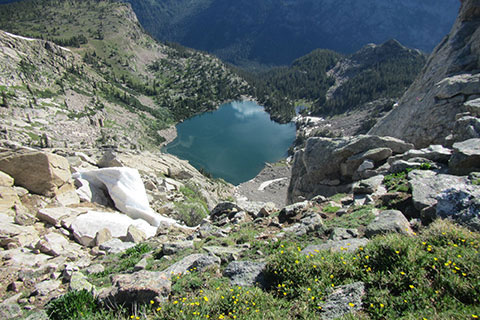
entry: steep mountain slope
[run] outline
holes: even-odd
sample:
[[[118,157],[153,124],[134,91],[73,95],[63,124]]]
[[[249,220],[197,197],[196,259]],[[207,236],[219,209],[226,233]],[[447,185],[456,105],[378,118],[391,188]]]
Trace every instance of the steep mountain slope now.
[[[246,83],[232,73],[217,58],[178,46],[171,47],[158,43],[144,32],[129,4],[109,0],[103,1],[34,1],[28,0],[0,6],[0,29],[26,36],[51,40],[63,46],[67,46],[83,57],[83,61],[99,72],[108,83],[100,88],[112,100],[123,103],[126,107],[146,111],[155,117],[157,121],[154,127],[159,128],[206,110],[214,109],[223,101],[236,98],[247,90]],[[41,63],[31,56],[31,64]]]
[[[369,44],[357,52],[348,56],[344,56],[329,50],[316,50],[294,61],[290,67],[277,67],[261,73],[243,73],[244,77],[255,89],[255,95],[266,107],[274,118],[284,121],[289,121],[295,114],[294,105],[307,106],[309,114],[320,115],[336,115],[359,109],[366,103],[385,98],[396,99],[402,95],[421,70],[426,60],[426,56],[418,50],[410,49],[402,45],[397,40],[390,40],[380,45]]]
[[[413,84],[401,99],[397,108],[393,110],[368,133],[379,135],[387,135],[397,137],[413,143],[417,146],[423,147],[433,143],[446,143],[445,138],[449,135],[455,124],[456,115],[466,111],[465,102],[480,97],[480,0],[464,0],[458,17],[451,31],[436,48],[429,59],[425,68]]]
[[[25,145],[66,147],[88,147],[109,144],[130,148],[140,148],[154,146],[162,141],[155,129],[158,122],[165,123],[166,119],[157,119],[153,116],[161,110],[143,106],[145,110],[128,105],[116,97],[127,97],[134,100],[126,88],[116,86],[83,62],[80,56],[67,49],[45,41],[20,37],[0,31],[0,65],[1,117],[2,137]]]
[[[455,0],[427,0],[423,1],[409,0],[375,1],[337,0],[264,0],[260,1],[246,0],[231,1],[215,0],[192,1],[186,0],[169,1],[146,0],[128,0],[132,5],[144,27],[158,39],[175,41],[187,46],[211,52],[228,61],[238,64],[254,61],[266,64],[286,64],[316,48],[325,48],[346,53],[354,52],[370,42],[381,43],[393,37],[408,46],[430,51],[448,31],[454,20],[460,3]]]
[[[338,62],[335,67],[327,72],[328,76],[335,78],[335,83],[328,89],[325,100],[317,100],[312,113],[323,114],[337,114],[353,110],[365,103],[381,98],[399,98],[410,85],[421,70],[426,61],[426,56],[418,50],[410,49],[402,45],[397,40],[390,40],[380,45],[370,44],[348,57]]]

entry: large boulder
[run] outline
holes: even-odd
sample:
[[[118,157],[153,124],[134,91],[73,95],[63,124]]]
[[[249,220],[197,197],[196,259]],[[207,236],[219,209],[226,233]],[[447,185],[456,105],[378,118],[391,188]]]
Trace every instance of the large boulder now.
[[[87,180],[91,188],[93,194],[98,194],[100,190],[107,190],[117,209],[126,214],[133,219],[142,219],[146,221],[150,224],[157,227],[163,222],[171,224],[176,224],[176,220],[162,216],[153,211],[150,207],[145,188],[139,173],[136,169],[124,167],[106,168],[82,172],[74,174],[75,179],[81,178],[84,185]]]
[[[376,235],[390,233],[398,233],[406,235],[413,235],[413,232],[408,221],[404,215],[400,211],[396,210],[387,210],[379,213],[379,215],[367,226],[365,231],[365,235],[370,238]]]
[[[475,231],[480,231],[480,187],[475,185],[468,185],[470,186],[459,188],[454,186],[441,192],[436,198],[437,202],[436,207],[436,213],[439,217],[452,219],[459,223],[463,224]]]
[[[478,185],[478,176],[473,174],[471,177],[442,174],[437,174],[431,171],[423,171],[415,170],[409,173],[409,178],[412,189],[412,197],[415,208],[421,212],[421,217],[425,222],[429,222],[438,217],[451,219],[464,224],[475,230],[480,230],[479,216],[480,208],[480,204],[478,200],[480,197],[480,185]]]
[[[235,261],[230,263],[224,271],[223,275],[229,278],[231,285],[240,286],[252,286],[256,285],[265,286],[265,282],[263,273],[265,269],[266,263],[264,262],[240,261]]]
[[[454,153],[449,162],[449,170],[454,174],[467,174],[474,171],[480,171],[480,138],[474,138],[476,139],[471,139],[461,142],[453,144]]]
[[[431,144],[443,144],[455,124],[455,119],[457,114],[465,111],[464,102],[478,96],[480,92],[480,62],[478,58],[480,54],[480,3],[476,0],[463,0],[458,17],[449,35],[436,47],[428,60],[424,69],[400,100],[397,107],[381,120],[370,130],[369,134],[393,136],[415,144],[418,147],[425,147]]]
[[[166,299],[171,291],[171,281],[167,279],[163,273],[159,272],[146,271],[142,270],[131,274],[120,274],[112,277],[112,288],[100,295],[101,299],[120,305],[132,306],[132,304],[148,304],[152,301],[160,302]]]
[[[54,154],[28,149],[22,149],[15,151],[5,151],[0,153],[0,170],[13,177],[16,185],[24,187],[33,193],[51,197],[74,191],[74,187],[71,180],[71,176],[70,167],[67,159],[63,157]]]
[[[420,211],[437,204],[436,196],[444,190],[456,186],[460,188],[466,187],[468,179],[465,177],[442,174],[438,174],[435,172],[428,170],[413,170],[408,175],[409,183],[412,189],[412,197],[415,208]]]
[[[109,230],[113,238],[117,238],[126,239],[129,227],[134,226],[138,229],[143,231],[145,235],[149,238],[156,234],[157,228],[150,225],[142,219],[133,219],[124,214],[112,212],[105,212],[91,211],[85,214],[82,214],[75,218],[70,227],[76,240],[81,244],[87,246],[95,246],[96,242],[95,239],[98,232],[105,228]]]
[[[288,202],[291,203],[299,201],[304,198],[310,199],[319,194],[329,196],[337,193],[351,191],[351,184],[355,177],[355,173],[365,161],[369,161],[374,167],[382,165],[390,155],[403,153],[413,148],[413,145],[394,138],[363,135],[353,137],[335,138],[312,137],[307,140],[305,148],[295,153],[292,170],[292,176],[288,192]]]

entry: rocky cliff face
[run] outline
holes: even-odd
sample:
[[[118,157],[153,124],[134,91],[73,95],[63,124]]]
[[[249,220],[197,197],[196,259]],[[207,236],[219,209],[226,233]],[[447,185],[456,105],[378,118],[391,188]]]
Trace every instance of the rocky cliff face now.
[[[371,129],[370,134],[391,136],[403,139],[414,144],[419,147],[423,147],[433,143],[446,143],[446,138],[455,126],[456,115],[463,112],[468,111],[467,105],[480,96],[480,0],[464,0],[457,19],[451,31],[435,49],[422,72],[399,102],[397,107]]]

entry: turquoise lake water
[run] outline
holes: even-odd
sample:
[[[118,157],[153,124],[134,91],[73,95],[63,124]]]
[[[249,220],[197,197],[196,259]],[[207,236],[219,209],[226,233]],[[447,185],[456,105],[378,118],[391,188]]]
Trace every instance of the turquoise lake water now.
[[[218,110],[193,117],[177,125],[178,137],[165,147],[164,151],[189,161],[197,169],[203,168],[215,177],[223,179],[235,185],[250,180],[258,174],[267,162],[275,162],[287,156],[288,149],[295,139],[295,127],[294,123],[284,124],[279,124],[270,120],[269,114],[264,111],[263,107],[251,101],[238,101],[222,105]]]

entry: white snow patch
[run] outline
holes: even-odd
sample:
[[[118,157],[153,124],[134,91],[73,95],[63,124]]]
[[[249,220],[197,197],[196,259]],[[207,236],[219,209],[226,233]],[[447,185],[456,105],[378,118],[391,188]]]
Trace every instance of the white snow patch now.
[[[10,32],[3,32],[9,36],[11,36],[11,37],[20,39],[30,41],[34,41],[37,39],[29,38],[25,37],[9,33]]]
[[[258,191],[264,191],[265,188],[274,183],[282,181],[288,179],[287,177],[283,177],[285,178],[280,178],[272,180],[269,180],[264,182],[258,187]]]

